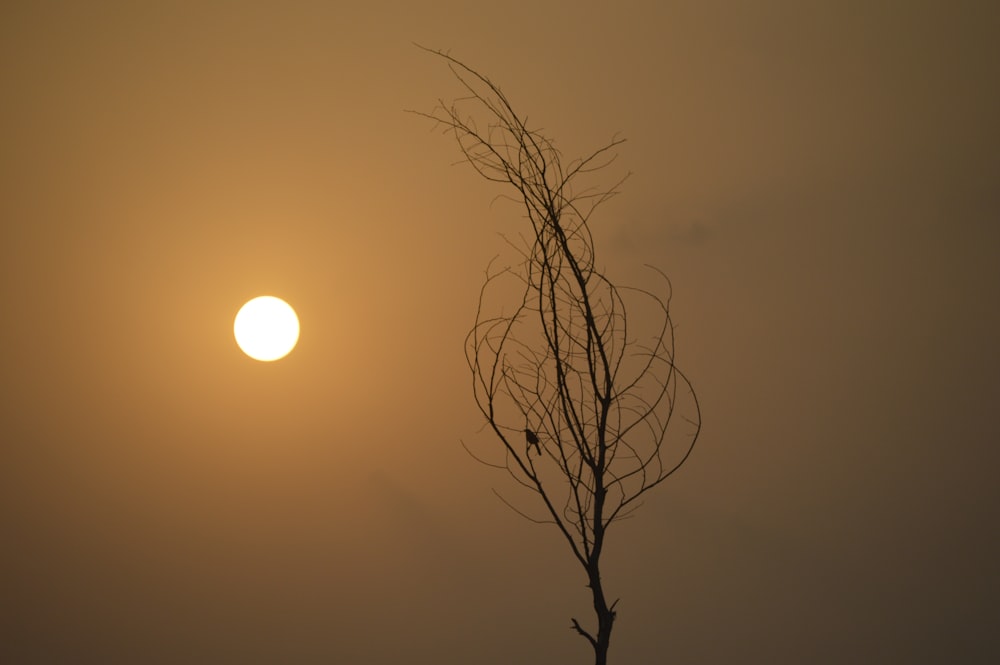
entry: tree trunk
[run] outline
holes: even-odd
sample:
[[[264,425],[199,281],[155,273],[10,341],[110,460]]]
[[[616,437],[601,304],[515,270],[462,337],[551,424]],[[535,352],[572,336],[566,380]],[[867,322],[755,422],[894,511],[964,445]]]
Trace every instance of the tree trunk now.
[[[607,603],[603,590],[599,571],[596,565],[590,573],[590,587],[592,591],[594,608],[598,621],[598,628],[596,638],[593,644],[595,652],[595,665],[606,665],[612,629],[615,618],[615,612]]]

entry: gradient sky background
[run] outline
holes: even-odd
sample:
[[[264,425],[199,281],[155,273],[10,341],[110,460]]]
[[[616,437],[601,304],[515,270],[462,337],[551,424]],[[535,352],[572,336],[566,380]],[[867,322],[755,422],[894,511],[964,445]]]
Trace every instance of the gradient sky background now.
[[[2,289],[0,458],[0,660],[6,663],[586,663],[592,656],[568,619],[591,620],[584,580],[555,531],[522,521],[492,496],[507,480],[470,460],[459,441],[484,443],[462,353],[483,269],[522,222],[515,207],[489,203],[499,191],[460,165],[454,144],[402,109],[427,109],[458,91],[442,63],[412,47],[412,41],[450,51],[499,82],[517,107],[573,157],[621,132],[627,139],[617,165],[635,175],[594,221],[599,260],[622,283],[650,285],[643,263],[656,264],[674,280],[679,361],[698,388],[705,414],[704,434],[688,465],[611,535],[604,573],[609,593],[622,598],[612,646],[614,663],[988,662],[1000,655],[998,507],[1000,331],[1000,59],[998,10],[989,2],[534,2],[4,2],[0,11],[0,283]],[[264,292],[287,298],[303,321],[300,346],[279,364],[258,364],[238,352],[231,321],[243,301]]]

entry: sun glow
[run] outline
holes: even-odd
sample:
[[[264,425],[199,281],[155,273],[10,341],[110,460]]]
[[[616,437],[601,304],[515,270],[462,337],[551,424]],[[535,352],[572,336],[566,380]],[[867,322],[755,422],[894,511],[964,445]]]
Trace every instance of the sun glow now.
[[[267,362],[283,358],[294,348],[298,340],[300,329],[298,317],[292,307],[282,300],[272,296],[260,296],[245,303],[236,315],[234,322],[234,334],[238,345],[245,354],[254,359]]]

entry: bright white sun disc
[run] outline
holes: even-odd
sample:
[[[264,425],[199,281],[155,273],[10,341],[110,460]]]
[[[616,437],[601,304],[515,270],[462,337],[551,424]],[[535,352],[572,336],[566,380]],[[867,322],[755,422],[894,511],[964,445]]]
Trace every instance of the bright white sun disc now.
[[[271,296],[259,296],[245,303],[236,315],[234,323],[234,334],[238,345],[248,356],[260,361],[273,361],[285,357],[295,346],[299,337],[299,322],[295,312],[284,300]]]

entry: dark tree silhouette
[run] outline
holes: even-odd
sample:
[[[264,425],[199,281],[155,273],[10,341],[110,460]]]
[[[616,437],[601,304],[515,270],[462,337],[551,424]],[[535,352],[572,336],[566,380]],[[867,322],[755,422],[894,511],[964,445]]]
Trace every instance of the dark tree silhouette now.
[[[531,229],[507,241],[519,257],[513,266],[487,269],[474,324],[465,343],[477,405],[499,441],[501,458],[494,461],[468,450],[479,461],[505,470],[538,500],[534,514],[497,493],[508,506],[532,522],[555,524],[585,572],[597,621],[596,629],[587,629],[574,617],[571,627],[592,645],[597,665],[605,665],[618,601],[609,602],[602,582],[601,563],[610,524],[631,515],[645,493],[662,483],[688,459],[701,427],[700,407],[690,382],[674,363],[674,332],[669,310],[670,282],[659,270],[666,294],[615,285],[595,264],[594,242],[588,225],[594,210],[617,193],[624,177],[610,188],[588,187],[583,182],[609,165],[622,139],[615,138],[588,156],[565,164],[550,138],[529,127],[496,84],[447,53],[425,49],[443,59],[468,94],[420,115],[432,119],[456,139],[464,158],[484,178],[514,188],[514,200],[523,207]],[[674,436],[678,424],[684,431]]]

